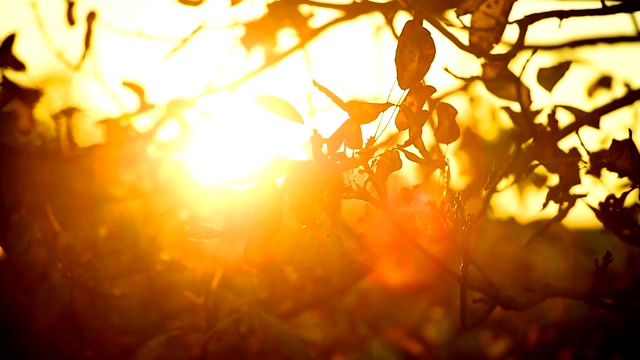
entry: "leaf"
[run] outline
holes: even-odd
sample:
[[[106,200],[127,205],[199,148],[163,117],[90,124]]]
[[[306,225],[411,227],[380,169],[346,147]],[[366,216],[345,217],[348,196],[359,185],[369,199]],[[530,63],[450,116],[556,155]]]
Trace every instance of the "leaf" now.
[[[96,18],[96,11],[90,11],[86,18],[87,28],[85,33],[84,44],[84,49],[81,58],[76,66],[78,67],[82,64],[86,57],[91,47],[93,30],[93,26],[95,22]]]
[[[12,33],[4,39],[0,47],[0,69],[7,68],[18,71],[25,71],[26,67],[13,53],[13,45],[16,37],[16,33]]]
[[[566,61],[557,64],[551,67],[546,68],[542,68],[538,70],[537,81],[543,88],[549,92],[552,92],[553,89],[566,73],[570,67],[572,63],[571,61]]]
[[[430,32],[422,26],[422,19],[414,18],[405,24],[398,39],[398,44],[396,49],[395,60],[397,79],[399,87],[403,90],[416,86],[420,83],[429,70],[435,58],[436,50],[434,42]]]
[[[499,43],[506,26],[507,21],[515,0],[486,0],[472,13],[471,24],[469,31],[469,45],[483,53],[489,53],[497,43]]]
[[[379,184],[385,184],[390,174],[401,169],[402,167],[402,161],[398,151],[396,150],[391,150],[382,154],[378,160],[375,175],[372,180]]]
[[[178,0],[180,4],[187,6],[196,7],[201,5],[206,1],[204,0]]]
[[[261,106],[268,111],[274,114],[286,119],[297,123],[304,124],[304,120],[302,116],[295,108],[295,107],[285,100],[279,97],[271,95],[262,95],[254,99],[254,102]]]
[[[460,129],[455,120],[458,111],[451,105],[444,102],[442,102],[437,105],[435,110],[438,120],[434,135],[438,143],[445,144],[449,144],[457,140],[460,136]]]
[[[313,80],[314,86],[332,100],[332,102],[348,113],[352,121],[360,125],[366,124],[372,122],[378,117],[380,113],[386,110],[394,104],[388,102],[386,103],[374,103],[356,100],[352,100],[345,102],[329,89],[321,85],[317,81]]]
[[[457,7],[455,12],[458,17],[471,13],[472,13],[477,10],[480,6],[485,0],[463,0]]]
[[[360,125],[351,119],[347,119],[327,140],[327,149],[329,154],[335,153],[343,144],[352,149],[361,149],[363,144],[362,133]]]
[[[145,91],[143,87],[136,83],[123,81],[122,85],[133,91],[137,96],[139,100],[139,105],[136,113],[142,113],[150,110],[154,108],[155,106],[147,101],[146,98]]]
[[[298,337],[288,329],[284,323],[279,319],[271,315],[264,312],[260,312],[260,320],[265,327],[266,333],[273,337],[275,341],[278,345],[282,353],[288,358],[298,360],[313,359],[314,357],[311,353]]]
[[[67,4],[66,15],[67,21],[70,26],[74,26],[76,22],[75,21],[74,13],[73,9],[74,9],[76,3],[75,0],[67,0]]]
[[[379,115],[381,113],[385,111],[390,107],[394,105],[393,103],[373,103],[355,100],[350,101],[346,102],[345,107],[347,112],[352,120],[359,125],[363,125],[371,122],[375,120]]]
[[[608,195],[603,202],[599,202],[598,209],[589,205],[596,216],[606,229],[612,232],[624,242],[636,247],[640,247],[640,225],[638,221],[640,218],[640,204],[636,202],[630,207],[624,207],[624,203],[629,193],[635,189],[631,189],[621,194],[620,199],[612,194]]]
[[[338,106],[345,111],[347,111],[346,104],[346,103],[335,94],[327,88],[320,84],[315,80],[312,80],[313,85],[320,91],[332,100],[332,102]]]
[[[488,91],[499,98],[520,103],[526,108],[530,108],[531,102],[530,90],[523,84],[519,78],[508,69],[506,63],[497,63],[487,62],[481,65],[483,70],[482,79]]]
[[[294,2],[284,1],[274,1],[267,5],[267,13],[260,19],[248,22],[244,24],[245,32],[240,41],[246,49],[250,50],[255,47],[261,47],[267,51],[272,51],[276,48],[277,42],[277,35],[280,30],[284,28],[292,28],[296,31],[299,38],[304,39],[310,30],[307,22],[311,15],[303,15]]]
[[[590,167],[587,173],[600,178],[601,170],[605,168],[612,172],[617,173],[619,178],[627,177],[636,185],[640,184],[640,170],[637,165],[640,164],[640,153],[632,137],[632,132],[629,128],[629,138],[622,140],[613,140],[609,148],[601,151],[595,152],[590,155]]]
[[[509,106],[505,106],[500,108],[505,111],[509,116],[514,126],[519,130],[525,133],[527,133],[532,129],[533,125],[530,121],[525,118],[521,111],[513,111]],[[531,116],[534,120],[541,112],[541,110],[534,110],[536,111],[531,111]]]
[[[613,80],[611,76],[605,75],[606,76],[602,76],[595,81],[588,87],[587,92],[588,97],[593,97],[596,92],[601,89],[607,90],[611,90],[612,86],[612,80]]]

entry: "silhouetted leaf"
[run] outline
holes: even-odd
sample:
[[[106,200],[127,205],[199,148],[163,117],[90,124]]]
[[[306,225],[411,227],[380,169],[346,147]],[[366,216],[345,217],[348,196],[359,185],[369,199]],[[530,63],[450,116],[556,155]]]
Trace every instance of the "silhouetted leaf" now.
[[[530,123],[530,120],[526,119],[524,115],[523,115],[521,111],[514,111],[510,107],[506,106],[500,108],[505,111],[508,115],[515,127],[519,130],[524,132],[528,134],[530,129],[532,129],[533,123]],[[541,112],[541,110],[530,111],[532,120],[536,118]]]
[[[362,133],[360,125],[351,119],[347,119],[327,140],[327,149],[329,153],[335,153],[340,147],[343,144],[352,149],[361,149],[363,144]]]
[[[353,121],[360,125],[366,124],[371,122],[375,120],[379,115],[390,107],[394,105],[393,103],[373,103],[355,100],[352,100],[345,103],[345,107],[347,112],[350,116]]]
[[[489,53],[496,44],[500,42],[510,14],[513,4],[517,0],[486,0],[472,13],[471,22],[471,26],[469,30],[469,45],[479,50],[483,53]]]
[[[139,100],[139,106],[135,113],[140,113],[148,111],[154,108],[155,106],[147,101],[144,88],[137,83],[122,81],[122,85],[128,88],[134,92],[137,96]]]
[[[402,167],[402,161],[398,151],[396,150],[391,150],[382,154],[379,159],[376,165],[375,175],[372,180],[379,184],[385,184],[390,174],[401,169]]]
[[[76,66],[78,67],[82,64],[86,57],[91,47],[93,30],[93,26],[97,16],[95,11],[90,11],[87,16],[86,19],[87,28],[86,29],[84,41],[84,49],[81,58]]]
[[[537,81],[543,88],[549,92],[552,92],[553,89],[566,73],[570,67],[572,63],[571,61],[565,61],[548,68],[542,68],[538,70]]]
[[[629,128],[629,138],[622,140],[613,140],[609,148],[590,154],[590,166],[588,173],[600,178],[601,170],[605,168],[612,172],[617,173],[620,178],[627,177],[636,185],[640,184],[640,170],[637,165],[640,164],[640,154],[636,145],[632,137],[632,132]]]
[[[263,95],[254,99],[255,102],[270,112],[286,119],[297,123],[304,124],[304,120],[302,116],[295,108],[295,107],[285,100],[276,96],[270,95]]]
[[[18,71],[25,71],[26,69],[25,65],[13,54],[13,45],[16,37],[16,33],[12,33],[4,39],[0,47],[0,69],[5,68],[9,68]]]
[[[75,25],[74,8],[76,3],[75,0],[67,0],[66,18],[68,23],[71,27]]]
[[[429,31],[423,27],[421,18],[414,18],[405,24],[398,40],[398,44],[396,50],[395,61],[398,85],[401,89],[405,90],[419,84],[430,68],[432,63],[435,58],[436,50],[434,42]]]
[[[640,216],[640,205],[637,201],[630,207],[624,207],[625,201],[630,192],[636,189],[631,189],[621,194],[620,199],[612,194],[608,195],[605,200],[599,203],[598,208],[590,207],[598,219],[603,225],[607,229],[612,232],[623,241],[636,247],[640,247],[640,226],[639,222]]]
[[[202,5],[206,0],[178,0],[180,4],[187,6],[191,6],[194,7]]]
[[[463,0],[457,7],[455,12],[458,17],[471,13],[472,13],[477,10],[480,6],[485,0]]]
[[[270,51],[276,48],[277,42],[277,35],[280,30],[284,28],[293,28],[297,33],[299,38],[305,38],[310,29],[307,23],[310,16],[302,14],[294,2],[280,1],[274,1],[267,5],[267,13],[261,18],[244,24],[245,32],[241,39],[243,46],[248,50],[258,46]]]
[[[442,102],[437,105],[435,110],[438,120],[434,135],[438,143],[445,144],[449,144],[457,140],[460,136],[460,129],[455,119],[457,111],[453,106],[444,102]]]
[[[607,90],[611,90],[612,86],[612,80],[613,80],[611,76],[605,75],[606,76],[602,76],[592,83],[587,89],[587,95],[590,97],[594,96],[594,95],[598,90],[602,89]]]
[[[521,103],[525,107],[529,108],[531,105],[531,101],[530,90],[523,84],[519,78],[508,69],[506,63],[497,63],[487,62],[482,65],[483,72],[482,79],[488,91],[500,98],[507,100]]]

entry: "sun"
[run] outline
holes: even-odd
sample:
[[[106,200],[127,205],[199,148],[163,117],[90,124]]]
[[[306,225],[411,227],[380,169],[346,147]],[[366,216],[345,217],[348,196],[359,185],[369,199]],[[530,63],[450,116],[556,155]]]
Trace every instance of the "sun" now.
[[[308,143],[310,132],[304,125],[292,122],[268,111],[251,99],[222,93],[200,97],[196,103],[196,108],[187,110],[183,115],[193,128],[182,156],[192,176],[205,185],[218,185],[228,183],[250,182],[252,177],[274,159],[279,158],[301,160],[308,159]]]

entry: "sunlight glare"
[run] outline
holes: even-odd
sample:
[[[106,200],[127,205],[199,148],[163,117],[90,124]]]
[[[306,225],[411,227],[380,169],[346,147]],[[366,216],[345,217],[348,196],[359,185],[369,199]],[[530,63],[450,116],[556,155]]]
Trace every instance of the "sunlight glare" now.
[[[217,95],[204,98],[197,104],[203,108],[211,109],[211,112],[190,112],[183,114],[195,129],[185,152],[185,160],[193,176],[206,185],[216,185],[232,182],[252,181],[249,178],[275,158],[302,160],[308,158],[307,145],[309,138],[309,131],[302,125],[291,122],[267,111],[249,99],[240,99],[227,95],[223,96]]]

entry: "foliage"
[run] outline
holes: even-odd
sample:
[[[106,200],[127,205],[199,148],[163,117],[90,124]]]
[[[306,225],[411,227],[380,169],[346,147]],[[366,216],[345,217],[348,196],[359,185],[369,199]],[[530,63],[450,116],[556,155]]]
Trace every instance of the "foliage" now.
[[[582,39],[563,44],[535,46],[524,38],[542,20],[634,14],[640,7],[636,2],[594,3],[590,8],[537,12],[509,21],[515,0],[453,0],[449,9],[430,1],[355,2],[338,4],[303,0],[276,0],[261,18],[247,21],[241,42],[246,49],[261,48],[268,55],[253,75],[275,64],[335,24],[366,14],[381,13],[394,32],[393,18],[410,14],[399,35],[394,60],[398,87],[406,92],[397,103],[347,99],[315,80],[312,85],[346,113],[346,120],[328,137],[315,131],[310,139],[312,159],[301,161],[277,159],[247,181],[251,185],[210,187],[172,176],[188,170],[168,157],[179,142],[161,144],[154,139],[162,126],[177,118],[182,129],[191,126],[183,118],[196,99],[174,99],[165,104],[152,104],[141,84],[125,80],[120,83],[139,100],[136,109],[97,122],[106,130],[104,143],[79,147],[73,125],[82,110],[67,103],[52,115],[56,130],[50,139],[40,133],[34,109],[45,89],[33,88],[11,79],[29,70],[30,60],[13,51],[21,33],[7,34],[0,48],[1,168],[0,279],[3,295],[0,299],[0,351],[9,358],[171,359],[176,358],[539,358],[630,357],[639,354],[633,343],[640,300],[639,223],[640,154],[630,128],[626,139],[611,139],[603,149],[582,141],[583,130],[605,131],[601,119],[640,100],[640,90],[627,85],[623,95],[589,109],[548,101],[532,101],[537,89],[554,94],[576,63],[566,59],[536,70],[537,84],[526,84],[512,63],[526,55],[525,68],[535,53],[618,41],[614,39]],[[469,78],[449,72],[462,83],[458,89],[445,93],[426,80],[439,53],[433,35],[437,32],[476,59],[478,74]],[[494,195],[510,186],[526,189],[536,187],[546,193],[542,208],[553,208],[553,217],[525,223],[498,217]],[[454,101],[456,94],[471,98],[478,83],[486,89],[481,98],[493,103],[496,116],[510,120],[493,139],[483,137],[475,123],[493,120],[478,117],[462,122],[463,106]],[[569,229],[562,222],[581,201],[587,204],[606,232]],[[603,181],[610,174],[626,179],[622,190],[610,193],[597,204],[586,203],[590,180]],[[258,105],[297,124],[306,120],[291,104],[273,94],[256,98]],[[66,64],[75,71],[82,67],[96,44],[94,29],[101,16],[89,9],[78,61]],[[343,11],[341,17],[315,29],[299,5]],[[300,42],[289,51],[276,52],[277,34],[283,27],[295,30]],[[584,91],[589,98],[611,89],[616,79],[604,73]],[[375,122],[396,128],[365,139],[362,127]],[[142,133],[131,124],[141,114],[153,117],[153,127]],[[77,26],[75,1],[69,1],[65,15],[69,26]],[[506,26],[518,27],[518,36],[511,45],[502,40]],[[465,179],[452,160],[460,155],[469,159]],[[413,168],[419,180],[406,186],[400,173]],[[180,0],[174,6],[199,9],[208,2]],[[564,146],[561,141],[575,135],[581,146]],[[176,53],[199,31],[182,39]],[[454,12],[462,25],[449,21]]]

